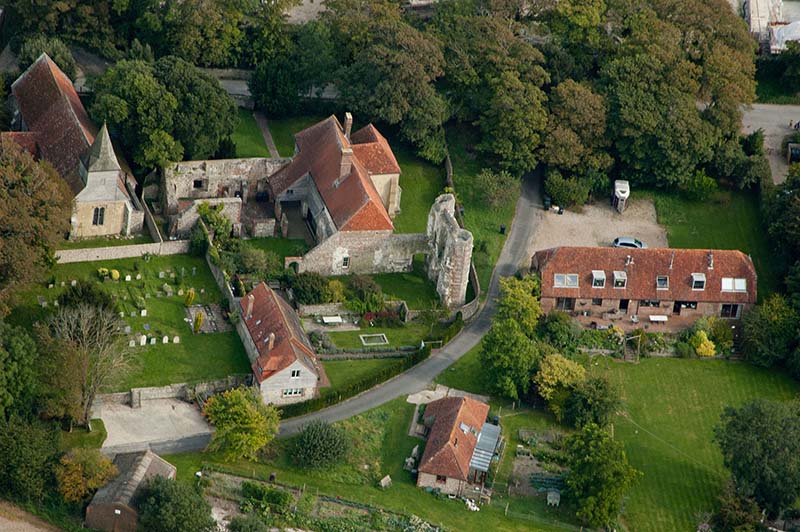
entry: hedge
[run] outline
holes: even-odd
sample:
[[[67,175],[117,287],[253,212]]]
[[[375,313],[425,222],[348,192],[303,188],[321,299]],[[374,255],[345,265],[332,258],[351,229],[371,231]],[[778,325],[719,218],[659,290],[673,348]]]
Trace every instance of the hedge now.
[[[431,347],[427,344],[423,349],[419,349],[405,358],[401,359],[377,372],[341,389],[338,393],[317,397],[306,401],[285,406],[281,410],[281,420],[310,413],[332,405],[359,394],[409,369],[430,356]]]

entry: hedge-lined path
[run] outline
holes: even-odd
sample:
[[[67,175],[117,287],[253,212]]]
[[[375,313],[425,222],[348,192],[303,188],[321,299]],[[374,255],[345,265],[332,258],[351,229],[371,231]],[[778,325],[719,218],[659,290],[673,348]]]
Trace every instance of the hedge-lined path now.
[[[261,131],[268,149],[272,158],[280,158],[280,156],[271,133],[269,129],[268,122],[265,115],[259,111],[255,111],[253,114],[255,120]]]
[[[511,229],[494,270],[484,306],[473,321],[468,324],[455,338],[442,349],[404,373],[357,396],[322,410],[286,420],[281,423],[279,436],[287,436],[298,433],[306,423],[317,420],[336,422],[359,414],[388,402],[398,397],[418,392],[426,388],[432,380],[475,346],[487,332],[496,311],[496,300],[499,290],[499,278],[514,275],[521,266],[529,266],[528,245],[534,235],[537,218],[536,210],[541,204],[537,179],[528,175],[523,181],[522,192],[517,204]]]

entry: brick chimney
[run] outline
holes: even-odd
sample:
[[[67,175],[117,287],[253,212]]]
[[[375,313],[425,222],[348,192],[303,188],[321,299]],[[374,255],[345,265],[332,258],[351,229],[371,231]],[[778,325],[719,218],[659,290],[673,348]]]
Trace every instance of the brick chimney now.
[[[245,319],[249,319],[252,317],[252,313],[254,302],[254,295],[252,294],[247,295],[244,310]]]
[[[345,115],[344,134],[348,141],[350,140],[351,131],[353,122],[353,118],[351,112],[346,112]]]
[[[353,152],[351,148],[343,148],[341,157],[340,166],[340,171],[339,178],[335,186],[344,181],[350,174],[353,162]]]
[[[713,252],[709,251],[707,256],[708,260],[708,269],[713,271],[714,267],[714,259]]]
[[[272,331],[269,335],[268,339],[268,343],[267,348],[268,346],[268,351],[270,351],[274,348],[275,336],[275,335]]]

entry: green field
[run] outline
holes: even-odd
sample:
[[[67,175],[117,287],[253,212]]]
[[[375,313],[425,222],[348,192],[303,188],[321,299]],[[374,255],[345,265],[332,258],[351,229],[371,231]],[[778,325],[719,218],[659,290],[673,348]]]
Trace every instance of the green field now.
[[[131,327],[131,333],[124,338],[126,349],[129,338],[143,334],[157,338],[157,344],[130,348],[133,354],[131,372],[112,383],[108,391],[123,391],[132,387],[157,386],[180,382],[209,380],[250,371],[246,354],[236,331],[195,335],[185,320],[184,296],[177,295],[180,289],[196,288],[196,304],[221,303],[222,297],[204,259],[185,255],[151,257],[149,261],[139,258],[57,265],[53,272],[55,287],[51,289],[42,284],[32,285],[24,296],[22,305],[13,311],[10,321],[28,327],[36,320],[42,318],[53,308],[52,303],[63,290],[61,281],[68,287],[71,280],[83,279],[100,281],[97,272],[98,268],[118,269],[121,279],[130,274],[132,281],[107,281],[100,286],[116,297],[119,310],[125,313],[124,322]],[[144,299],[147,317],[139,316],[136,299],[143,298],[150,293],[150,298]],[[171,285],[173,297],[156,297],[159,291],[164,293],[163,284]],[[47,309],[40,308],[36,296],[43,296],[48,303]],[[162,336],[169,336],[170,344],[161,344]],[[173,336],[180,336],[180,344],[172,344]],[[175,274],[175,279],[170,279],[170,272]],[[137,274],[142,276],[141,280],[134,279]],[[158,278],[163,270],[165,278]],[[130,312],[138,312],[133,318]],[[147,323],[149,331],[144,330]]]
[[[262,134],[251,111],[243,108],[238,109],[239,122],[232,136],[232,139],[236,147],[236,157],[240,158],[255,157],[269,157],[270,155]]]
[[[321,121],[327,117],[315,116],[299,116],[301,117],[278,118],[268,117],[269,128],[279,153],[283,157],[290,157],[294,155],[294,150],[295,144],[294,139],[294,135],[304,129]]]
[[[410,148],[398,143],[392,143],[391,147],[401,169],[399,183],[402,190],[401,201],[401,211],[393,221],[396,233],[422,233],[426,232],[428,214],[435,199],[442,192],[445,185],[444,169],[441,165],[436,166],[417,157]]]
[[[397,363],[397,358],[386,358],[382,359],[353,360],[331,361],[322,361],[322,364],[331,383],[331,387],[322,389],[321,392],[324,395],[334,394],[339,390],[370,376],[393,364]]]
[[[102,419],[97,418],[90,421],[92,429],[90,433],[86,428],[80,427],[74,427],[72,431],[63,431],[61,434],[61,450],[67,450],[77,448],[100,448],[107,437],[107,433]]]
[[[606,358],[598,358],[592,371],[606,375],[622,389],[625,412],[615,419],[614,428],[616,438],[624,442],[630,462],[645,475],[630,492],[626,501],[623,518],[629,529],[639,532],[689,532],[696,529],[696,513],[712,510],[715,498],[727,474],[722,465],[721,453],[711,437],[725,405],[737,406],[756,397],[778,400],[788,400],[797,395],[800,387],[783,373],[720,360],[678,359],[645,359],[637,365],[620,363]]]
[[[661,192],[646,192],[641,194],[653,197],[659,222],[666,228],[669,245],[678,248],[697,248],[738,249],[752,256],[758,275],[758,285],[759,299],[776,291],[779,286],[779,279],[775,267],[765,230],[761,222],[758,198],[754,191],[719,191],[708,201],[690,201],[675,195]]]
[[[65,240],[58,244],[58,248],[63,250],[111,247],[152,243],[153,241],[149,234],[136,235],[132,238],[96,238],[73,241]]]

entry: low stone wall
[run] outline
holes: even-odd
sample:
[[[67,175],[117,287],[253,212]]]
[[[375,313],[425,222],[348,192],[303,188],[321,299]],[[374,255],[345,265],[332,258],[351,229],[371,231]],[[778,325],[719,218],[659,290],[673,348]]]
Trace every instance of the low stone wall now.
[[[342,303],[325,303],[327,304],[307,305],[298,304],[298,313],[300,316],[331,315],[349,314],[351,313]]]
[[[140,257],[145,254],[160,255],[172,255],[189,253],[189,240],[180,240],[178,241],[168,241],[159,243],[137,244],[125,246],[61,250],[56,252],[56,259],[59,264],[63,264]]]
[[[257,219],[251,221],[249,229],[252,237],[256,238],[275,237],[276,225],[277,220],[274,218],[265,218],[263,219]]]
[[[134,408],[141,408],[142,401],[164,399],[178,399],[185,400],[190,399],[196,394],[214,394],[241,386],[247,386],[251,385],[252,375],[231,375],[224,379],[193,384],[181,383],[158,387],[151,387],[133,388],[128,392],[102,394],[97,397],[104,404],[117,404],[128,405]]]
[[[457,310],[461,312],[463,320],[467,320],[476,315],[480,308],[480,303],[481,289],[474,263],[470,265],[469,280],[473,287],[474,293],[474,297],[472,301],[468,302]]]

